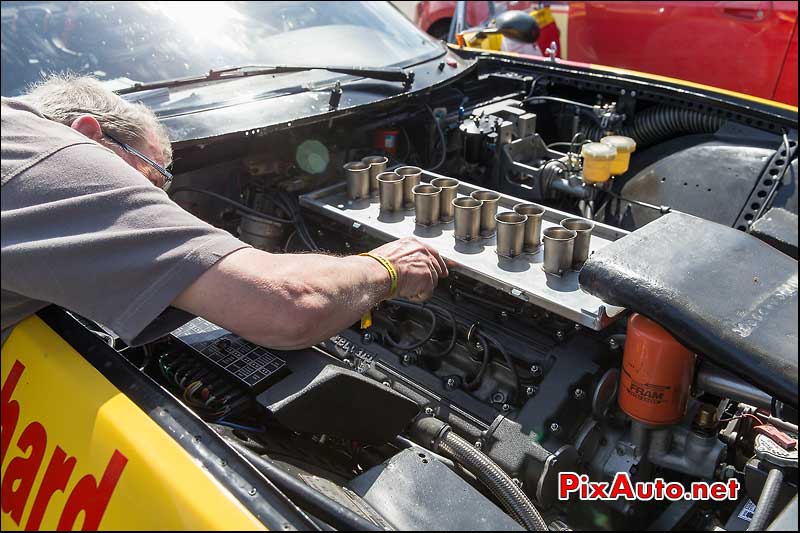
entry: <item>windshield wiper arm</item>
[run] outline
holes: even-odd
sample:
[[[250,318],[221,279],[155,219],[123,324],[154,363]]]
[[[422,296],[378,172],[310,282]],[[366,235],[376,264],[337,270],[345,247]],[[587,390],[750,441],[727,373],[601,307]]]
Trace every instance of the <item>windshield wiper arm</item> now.
[[[121,95],[151,89],[178,87],[208,81],[214,81],[241,78],[245,77],[317,70],[322,70],[366,78],[394,82],[403,82],[404,91],[410,89],[414,80],[414,71],[398,68],[370,68],[350,66],[318,66],[270,65],[246,65],[215,70],[211,70],[205,75],[146,83],[137,83],[131,86],[115,91]]]

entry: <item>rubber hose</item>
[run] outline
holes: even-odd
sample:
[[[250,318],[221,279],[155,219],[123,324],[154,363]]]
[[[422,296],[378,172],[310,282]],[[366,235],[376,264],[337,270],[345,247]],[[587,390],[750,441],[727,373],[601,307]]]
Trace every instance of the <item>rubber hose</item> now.
[[[662,106],[654,106],[636,114],[631,125],[622,127],[617,133],[635,139],[638,148],[646,147],[671,138],[683,135],[702,133],[713,133],[721,127],[723,119],[707,113],[692,110]],[[595,125],[589,125],[584,127],[583,131],[586,138],[596,141],[607,134],[603,129]]]
[[[481,481],[503,505],[510,515],[528,530],[537,531],[547,531],[547,526],[542,517],[531,501],[525,494],[502,469],[487,456],[446,427],[444,434],[439,442],[439,451],[446,456],[461,464]]]
[[[765,482],[750,524],[746,531],[761,531],[765,530],[774,513],[774,508],[777,501],[780,490],[783,480],[783,472],[773,467],[768,474]]]

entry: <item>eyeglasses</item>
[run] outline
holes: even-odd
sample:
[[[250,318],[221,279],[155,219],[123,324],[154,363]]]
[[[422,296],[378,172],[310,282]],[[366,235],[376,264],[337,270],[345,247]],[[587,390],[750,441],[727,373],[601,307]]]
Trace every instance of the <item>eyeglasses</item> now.
[[[103,135],[118,145],[127,152],[137,157],[160,173],[164,178],[164,183],[162,187],[164,190],[168,189],[173,177],[172,173],[143,154],[139,151],[109,134],[104,132]]]

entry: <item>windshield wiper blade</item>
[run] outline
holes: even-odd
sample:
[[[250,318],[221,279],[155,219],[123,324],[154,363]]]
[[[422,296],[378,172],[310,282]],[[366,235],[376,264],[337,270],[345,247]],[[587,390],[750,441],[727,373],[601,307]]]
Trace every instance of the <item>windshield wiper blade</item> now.
[[[210,71],[205,75],[146,83],[138,83],[115,92],[120,95],[151,89],[179,87],[207,81],[214,81],[264,75],[309,71],[314,70],[323,70],[365,78],[394,82],[403,82],[404,90],[409,90],[414,80],[414,71],[398,68],[373,68],[350,66],[313,66],[291,65],[247,65],[243,66],[232,67]]]

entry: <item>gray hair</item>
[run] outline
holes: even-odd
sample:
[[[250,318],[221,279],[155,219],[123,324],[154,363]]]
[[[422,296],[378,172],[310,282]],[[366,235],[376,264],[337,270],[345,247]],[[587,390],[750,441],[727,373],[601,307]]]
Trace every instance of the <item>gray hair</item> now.
[[[172,149],[166,130],[152,111],[142,104],[128,102],[113,92],[93,77],[73,74],[50,74],[42,81],[30,86],[21,99],[35,108],[50,120],[69,126],[74,120],[83,115],[89,115],[98,120],[104,130],[127,143],[140,147],[149,143],[148,134],[154,135],[161,149],[166,165],[172,161]]]

